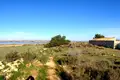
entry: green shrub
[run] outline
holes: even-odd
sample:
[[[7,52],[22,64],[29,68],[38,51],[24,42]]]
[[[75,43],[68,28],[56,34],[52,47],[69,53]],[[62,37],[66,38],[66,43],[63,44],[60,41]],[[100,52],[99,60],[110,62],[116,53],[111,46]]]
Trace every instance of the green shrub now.
[[[74,80],[72,75],[64,70],[63,67],[59,66],[58,65],[56,69],[56,73],[60,78],[60,80]]]
[[[21,58],[20,57],[20,56],[17,51],[13,51],[9,53],[5,56],[6,61],[10,62],[14,61]]]
[[[95,37],[93,38],[104,38],[106,36],[99,34],[95,34]]]
[[[6,80],[5,77],[6,76],[0,75],[0,80]]]
[[[28,51],[22,54],[22,59],[23,57],[24,61],[28,62],[34,60],[36,58],[36,54],[34,53],[28,49]]]
[[[66,40],[66,36],[56,35],[58,36],[53,37],[49,43],[44,46],[47,47],[53,47],[63,45],[71,43],[70,42],[70,40]]]
[[[11,76],[9,80],[17,80],[18,77],[22,75],[24,75],[19,71],[17,72],[13,72],[13,75]]]
[[[45,55],[42,53],[36,56],[36,57],[41,63],[45,64],[48,60],[48,55]]]
[[[39,68],[39,70],[38,75],[36,80],[47,80],[47,71],[46,67],[43,67]]]

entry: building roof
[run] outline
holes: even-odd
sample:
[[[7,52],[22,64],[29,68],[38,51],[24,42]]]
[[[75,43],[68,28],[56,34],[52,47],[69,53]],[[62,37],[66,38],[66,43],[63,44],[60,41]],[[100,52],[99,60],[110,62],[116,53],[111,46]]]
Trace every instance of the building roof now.
[[[104,38],[95,38],[91,40],[93,41],[115,41],[117,39],[114,37],[106,37]]]

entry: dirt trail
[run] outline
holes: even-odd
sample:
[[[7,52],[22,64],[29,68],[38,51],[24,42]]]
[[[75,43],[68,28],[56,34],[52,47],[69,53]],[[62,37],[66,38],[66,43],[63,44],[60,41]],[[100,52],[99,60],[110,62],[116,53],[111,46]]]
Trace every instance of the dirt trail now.
[[[48,80],[60,80],[58,76],[57,77],[56,72],[55,68],[56,70],[56,65],[53,59],[53,57],[50,57],[48,63],[47,61],[46,66],[48,66],[48,71],[47,72],[48,78],[47,76]]]
[[[56,65],[53,59],[53,57],[49,57],[49,59],[47,63],[44,65],[48,67],[47,74],[47,80],[60,80],[58,76],[56,74]],[[31,65],[31,64],[37,67],[39,67],[43,66],[43,64],[36,60],[34,61],[33,62],[26,65],[26,67],[30,67]],[[36,79],[38,75],[38,71],[34,69],[30,71],[32,76]]]
[[[40,67],[44,65],[39,61],[37,60],[33,60],[35,61],[31,61],[33,62],[31,63],[26,64],[26,68],[27,66],[28,68],[32,65],[36,67]],[[37,70],[33,68],[32,70],[31,68],[30,74],[31,72],[31,76],[32,76],[36,79],[38,75],[38,70]]]

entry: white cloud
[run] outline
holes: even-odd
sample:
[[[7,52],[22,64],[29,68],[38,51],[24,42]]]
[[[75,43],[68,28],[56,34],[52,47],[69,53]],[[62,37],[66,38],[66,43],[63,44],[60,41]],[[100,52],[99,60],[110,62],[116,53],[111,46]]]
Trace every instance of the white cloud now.
[[[9,40],[27,40],[32,39],[30,40],[34,39],[38,39],[38,36],[36,34],[25,32],[10,32],[12,33],[7,34],[9,33],[2,35],[4,36],[0,39]]]
[[[94,29],[90,29],[88,28],[87,30],[76,33],[69,33],[63,34],[68,38],[66,39],[75,40],[79,40],[86,41],[87,39],[87,41],[93,38],[96,33],[99,33],[104,35],[108,37],[117,37],[115,38],[120,39],[120,34],[119,36],[120,32],[120,28],[100,28],[96,29],[98,28]],[[3,32],[5,33],[0,32],[1,36],[0,34],[0,40],[48,40],[53,36],[57,34],[58,33],[53,34],[49,32],[50,33],[46,32],[35,33],[33,32],[25,32],[20,31],[16,32]]]

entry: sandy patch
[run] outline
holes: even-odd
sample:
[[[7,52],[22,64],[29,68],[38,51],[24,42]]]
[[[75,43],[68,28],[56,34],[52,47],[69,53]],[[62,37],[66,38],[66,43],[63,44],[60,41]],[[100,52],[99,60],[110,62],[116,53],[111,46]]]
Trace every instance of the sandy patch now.
[[[35,60],[32,62],[32,66],[33,65],[37,67],[40,67],[44,65],[40,62],[41,61]]]
[[[57,77],[56,72],[55,68],[56,70],[56,65],[53,59],[53,57],[50,57],[48,63],[47,61],[46,66],[48,66],[47,75],[48,76],[47,79],[50,80],[60,80],[58,76]]]
[[[23,44],[1,44],[0,47],[14,47],[19,46],[23,46]]]
[[[31,75],[36,79],[38,75],[38,74],[37,70],[31,70]]]
[[[46,66],[50,67],[48,68],[54,68],[52,69],[56,68],[56,65],[54,61],[53,62],[53,57],[50,57],[48,63],[47,61]]]

